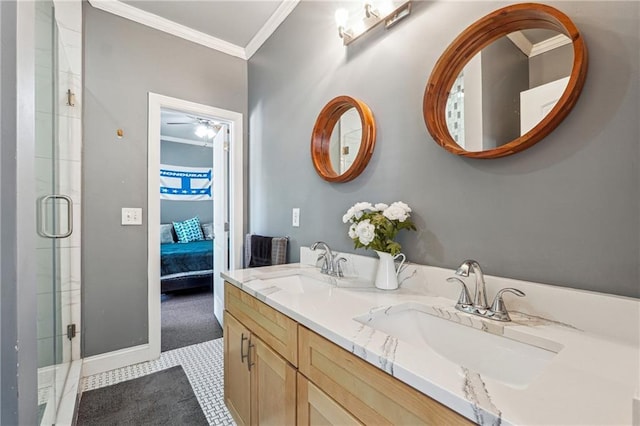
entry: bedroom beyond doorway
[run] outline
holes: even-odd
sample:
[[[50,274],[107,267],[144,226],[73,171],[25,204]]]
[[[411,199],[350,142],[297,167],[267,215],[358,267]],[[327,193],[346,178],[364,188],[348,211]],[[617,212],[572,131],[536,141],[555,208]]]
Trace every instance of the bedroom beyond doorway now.
[[[221,323],[224,296],[219,273],[232,268],[241,267],[242,258],[243,176],[242,172],[243,116],[239,113],[156,94],[149,93],[149,140],[148,144],[149,198],[148,236],[149,258],[148,270],[149,282],[149,345],[152,353],[149,360],[160,354],[161,338],[161,294],[167,292],[166,285],[172,284],[170,291],[195,287],[189,279],[172,280],[172,278],[195,278],[207,281],[207,272],[211,272],[213,316]],[[163,270],[167,265],[161,263],[161,239],[165,239],[167,247],[184,249],[189,245],[201,244],[200,251],[212,250],[212,257],[202,253],[200,258],[191,255],[190,265],[180,265],[185,258],[173,264],[183,269]],[[181,155],[193,150],[197,160],[181,162],[166,157],[164,147],[171,144]],[[205,159],[213,162],[204,163]],[[161,233],[161,222],[164,226]]]

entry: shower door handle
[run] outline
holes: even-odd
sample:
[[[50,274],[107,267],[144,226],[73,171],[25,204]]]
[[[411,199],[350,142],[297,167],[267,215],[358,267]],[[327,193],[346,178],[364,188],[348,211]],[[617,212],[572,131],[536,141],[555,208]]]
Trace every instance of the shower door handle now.
[[[70,196],[58,194],[53,194],[44,196],[39,199],[37,219],[38,223],[37,230],[39,235],[45,238],[58,239],[69,237],[73,231],[73,202]],[[46,213],[46,203],[50,200],[62,200],[66,202],[67,208],[67,231],[62,233],[50,232],[48,231],[45,219]]]

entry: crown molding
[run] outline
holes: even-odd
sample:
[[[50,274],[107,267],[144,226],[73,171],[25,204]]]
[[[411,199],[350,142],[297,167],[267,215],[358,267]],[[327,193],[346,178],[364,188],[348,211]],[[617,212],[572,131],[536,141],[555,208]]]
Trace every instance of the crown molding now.
[[[218,51],[246,60],[248,59],[244,48],[185,26],[172,21],[134,7],[117,0],[89,0],[89,3],[96,8],[153,28],[193,42]]]
[[[255,35],[246,46],[245,53],[247,59],[251,58],[264,43],[275,31],[279,26],[289,15],[295,8],[299,4],[300,0],[284,0],[278,7],[260,30]]]
[[[530,57],[538,55],[549,51],[562,46],[572,43],[571,39],[566,36],[562,34],[558,34],[558,35],[538,43],[534,44],[530,54]]]
[[[521,31],[514,31],[506,36],[528,57],[530,56],[533,48],[533,44],[529,40]]]
[[[542,54],[564,45],[572,43],[571,39],[563,34],[559,34],[555,36],[534,44],[530,42],[528,38],[520,31],[517,31],[506,35],[527,57],[531,57]]]

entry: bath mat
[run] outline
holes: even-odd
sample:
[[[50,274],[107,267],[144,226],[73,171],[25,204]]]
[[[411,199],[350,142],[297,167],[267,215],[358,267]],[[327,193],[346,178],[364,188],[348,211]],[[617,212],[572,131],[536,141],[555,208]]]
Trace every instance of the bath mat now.
[[[78,413],[77,425],[209,425],[205,417],[184,371],[180,365],[131,380],[122,382],[109,386],[82,393]]]

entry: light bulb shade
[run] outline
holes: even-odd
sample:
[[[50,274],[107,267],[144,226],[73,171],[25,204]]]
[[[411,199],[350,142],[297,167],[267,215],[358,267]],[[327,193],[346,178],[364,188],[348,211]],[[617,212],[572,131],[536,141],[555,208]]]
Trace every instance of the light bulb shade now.
[[[212,139],[217,133],[214,129],[213,127],[208,127],[207,131],[206,132],[207,138]]]
[[[336,24],[339,28],[341,27],[345,28],[348,20],[348,14],[349,16],[347,9],[343,8],[340,8],[336,10],[335,15],[335,20]]]
[[[197,126],[195,132],[196,136],[203,138],[206,134],[207,136],[207,127],[204,125],[201,124]]]

